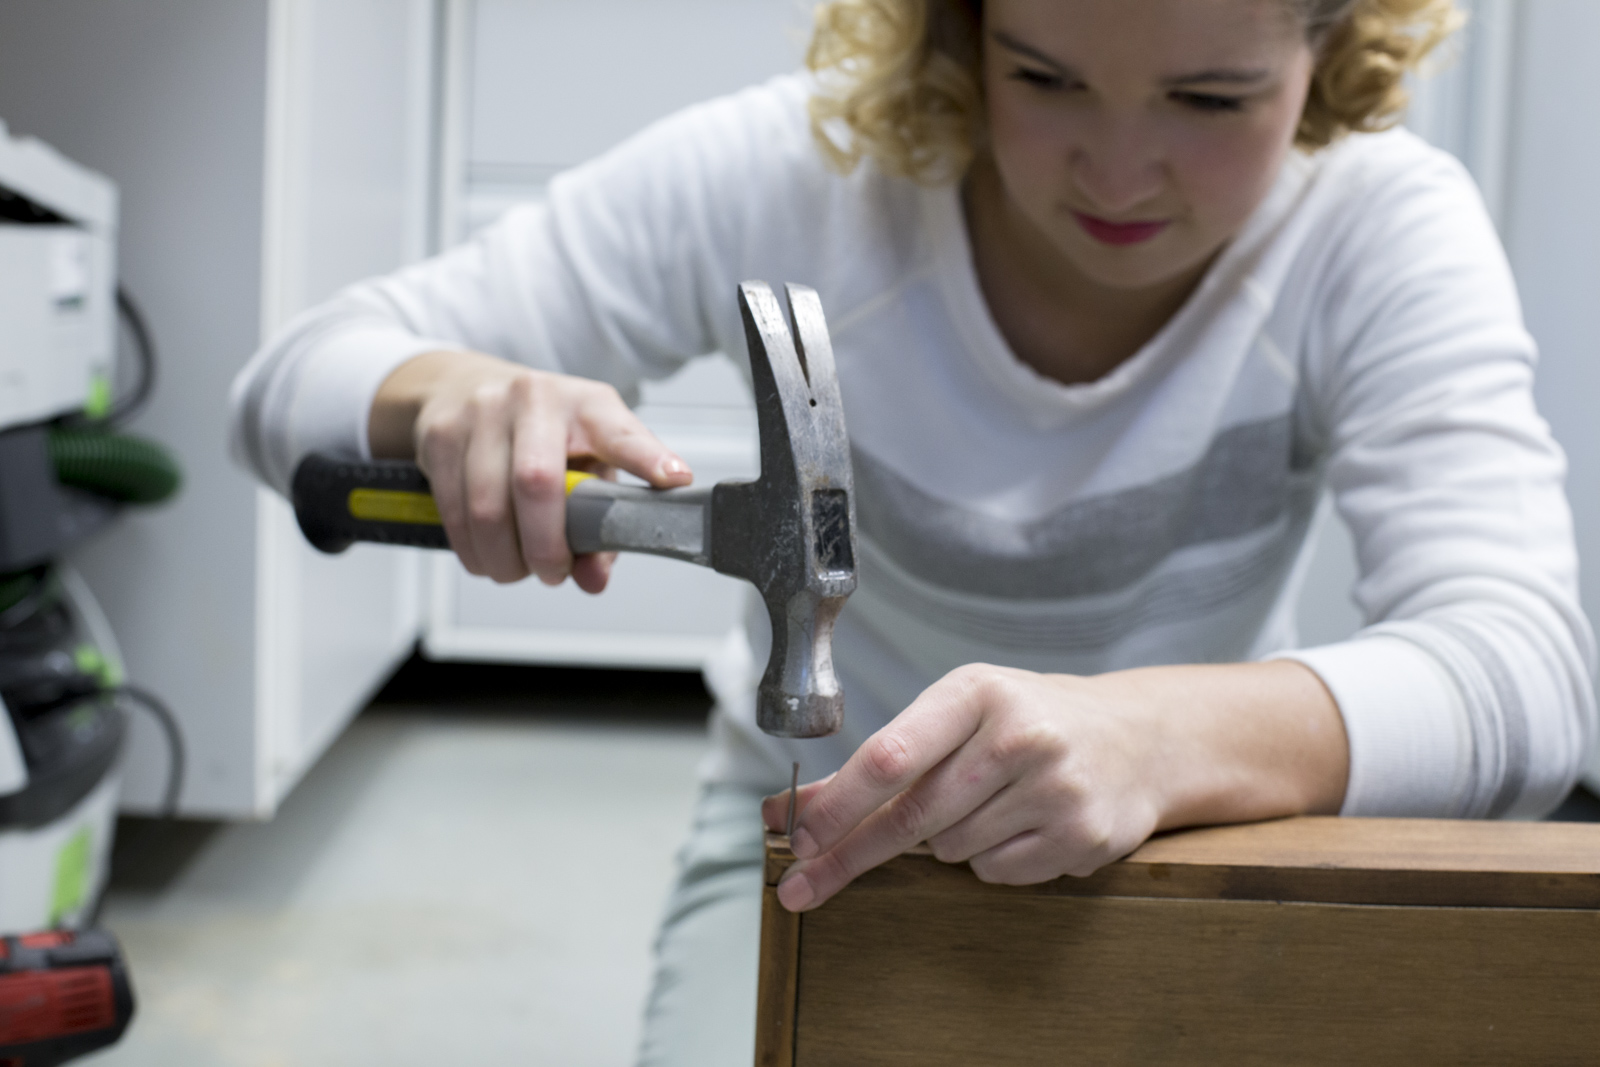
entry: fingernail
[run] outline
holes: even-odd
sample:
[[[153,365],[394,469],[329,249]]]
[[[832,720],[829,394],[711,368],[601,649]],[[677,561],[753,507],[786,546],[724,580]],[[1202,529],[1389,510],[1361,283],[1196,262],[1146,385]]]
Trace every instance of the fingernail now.
[[[807,907],[815,897],[815,891],[805,874],[797,868],[791,868],[780,881],[777,891],[780,903],[789,911],[798,911]]]
[[[680,459],[674,457],[663,461],[661,465],[661,471],[663,476],[668,477],[672,477],[687,473],[689,469],[685,463]]]
[[[798,859],[807,860],[813,858],[817,853],[818,849],[814,840],[807,830],[797,827],[790,841],[790,850]]]

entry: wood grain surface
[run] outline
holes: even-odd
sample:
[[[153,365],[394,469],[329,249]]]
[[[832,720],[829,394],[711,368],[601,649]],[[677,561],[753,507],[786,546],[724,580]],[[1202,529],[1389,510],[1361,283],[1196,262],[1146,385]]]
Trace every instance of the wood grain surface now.
[[[761,947],[758,982],[756,1067],[792,1067],[793,1062],[801,916],[784,910],[778,902],[775,890],[769,886],[763,888]]]
[[[1019,888],[984,885],[963,865],[945,865],[919,849],[866,875],[823,907],[799,917],[763,916],[761,1063],[797,1067],[970,1064],[1450,1064],[1600,1063],[1600,825],[1307,818],[1165,835],[1094,876]],[[773,887],[793,860],[783,837],[768,839],[766,882]],[[768,887],[767,909],[785,916]]]
[[[1307,817],[1262,823],[1192,830],[1156,837],[1126,858],[1086,878],[1067,878],[1025,887],[988,886],[978,881],[967,866],[942,864],[922,847],[858,878],[851,891],[873,890],[1065,896],[1134,896],[1368,904],[1600,908],[1600,824],[1521,823],[1406,819],[1353,819]],[[773,886],[793,859],[784,838],[772,835],[768,842],[767,883]]]

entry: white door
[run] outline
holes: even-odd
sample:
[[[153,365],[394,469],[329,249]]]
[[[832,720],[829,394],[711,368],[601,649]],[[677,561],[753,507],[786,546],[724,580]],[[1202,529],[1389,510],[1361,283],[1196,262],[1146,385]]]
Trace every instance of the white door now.
[[[604,150],[674,110],[799,67],[809,19],[805,5],[787,0],[478,0],[461,8],[458,93],[448,111],[456,126],[445,210],[458,237],[490,221],[513,203],[540,197],[549,177]],[[468,575],[452,557],[435,558],[425,649],[434,658],[697,669],[737,620],[742,609],[742,583],[681,562],[634,555],[621,557],[607,592],[593,598],[568,585],[552,590],[532,580],[505,587]],[[645,421],[692,466],[699,485],[759,473],[753,408],[740,375],[725,356],[698,360],[668,382],[646,384],[639,411]]]
[[[433,155],[436,13],[432,0],[277,0],[270,7],[262,336],[351,282],[396,269],[427,252]],[[269,812],[411,649],[421,628],[421,553],[366,544],[330,558],[307,547],[284,500],[263,489],[257,495],[257,712],[262,724],[257,783],[258,808]]]

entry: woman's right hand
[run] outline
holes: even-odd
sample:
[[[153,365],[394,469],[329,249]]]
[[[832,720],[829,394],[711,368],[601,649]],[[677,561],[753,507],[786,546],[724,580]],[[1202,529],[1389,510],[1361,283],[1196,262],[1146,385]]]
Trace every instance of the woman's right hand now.
[[[620,468],[660,488],[681,487],[693,481],[689,467],[650,432],[608,383],[536,370],[477,352],[439,351],[420,355],[397,367],[381,385],[370,412],[368,435],[373,457],[414,459],[428,478],[451,545],[469,572],[509,583],[535,573],[544,584],[559,585],[569,574],[583,590],[596,594],[606,586],[612,555],[571,556],[565,536],[565,473],[572,466],[605,476]]]

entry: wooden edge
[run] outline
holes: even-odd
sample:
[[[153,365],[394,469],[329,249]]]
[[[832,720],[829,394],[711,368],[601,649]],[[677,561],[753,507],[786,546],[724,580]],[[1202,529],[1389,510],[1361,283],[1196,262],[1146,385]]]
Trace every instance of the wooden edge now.
[[[768,832],[766,838],[764,878],[766,886],[776,886],[785,871],[796,861],[789,845],[789,840],[786,836]]]
[[[770,884],[763,888],[758,989],[755,1060],[756,1067],[793,1067],[795,1047],[801,914],[787,912],[777,900],[776,889]],[[772,846],[769,837],[768,852],[770,869]]]
[[[1249,824],[1200,828],[1156,836],[1130,855],[1125,862],[1261,867],[1290,867],[1457,872],[1581,874],[1600,875],[1600,824],[1427,819],[1300,817]]]
[[[1128,857],[1085,878],[1066,877],[1031,886],[1011,887],[982,884],[966,865],[942,864],[921,846],[858,878],[851,889],[874,890],[1007,893],[1058,896],[1120,896],[1358,904],[1600,909],[1600,824],[1523,823],[1443,820],[1308,817],[1183,831],[1154,838]],[[768,835],[765,882],[772,887],[794,861],[786,837]]]

